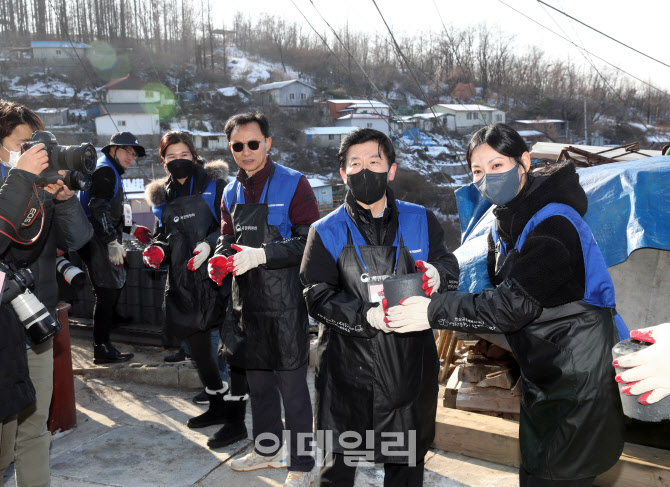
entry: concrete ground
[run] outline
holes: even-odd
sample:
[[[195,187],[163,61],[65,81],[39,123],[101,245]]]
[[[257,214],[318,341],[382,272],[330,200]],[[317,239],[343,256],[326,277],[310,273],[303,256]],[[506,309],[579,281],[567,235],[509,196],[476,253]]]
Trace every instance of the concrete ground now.
[[[247,439],[217,451],[209,450],[206,444],[207,437],[217,431],[218,425],[194,431],[184,426],[188,418],[202,413],[206,407],[194,404],[190,399],[199,391],[194,369],[190,365],[162,366],[165,352],[158,348],[119,344],[121,351],[135,351],[136,356],[132,363],[123,366],[99,367],[92,364],[91,348],[86,341],[73,340],[73,365],[76,371],[75,382],[77,425],[74,429],[53,436],[51,446],[52,487],[83,487],[95,485],[131,487],[206,486],[282,486],[287,474],[285,469],[267,469],[245,473],[234,472],[229,465],[231,459],[252,450],[252,441]],[[431,450],[426,457],[424,485],[446,487],[517,487],[518,481],[516,469],[438,450]],[[355,486],[360,487],[383,485],[383,468],[369,464],[358,469]],[[2,487],[14,487],[13,467],[9,467],[2,483]],[[313,372],[311,368],[307,379],[313,396]],[[247,428],[251,433],[251,415],[248,407],[246,420]]]

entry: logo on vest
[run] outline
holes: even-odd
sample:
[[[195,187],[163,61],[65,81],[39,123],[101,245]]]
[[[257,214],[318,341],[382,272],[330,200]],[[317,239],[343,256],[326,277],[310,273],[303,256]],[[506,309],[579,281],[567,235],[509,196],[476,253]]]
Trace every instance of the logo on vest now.
[[[382,282],[388,278],[390,276],[386,275],[378,276],[371,275],[367,273],[364,273],[360,275],[361,282],[365,283],[372,282]]]
[[[421,249],[417,249],[416,250],[412,250],[408,251],[412,254],[419,253],[423,250]]]
[[[178,220],[183,220],[193,218],[196,216],[195,213],[190,213],[192,214],[188,214],[179,216],[175,216],[173,219],[174,223],[176,223],[180,221]]]
[[[259,227],[255,226],[247,225],[243,226],[239,224],[235,227],[235,231],[239,233],[243,231],[257,231]]]

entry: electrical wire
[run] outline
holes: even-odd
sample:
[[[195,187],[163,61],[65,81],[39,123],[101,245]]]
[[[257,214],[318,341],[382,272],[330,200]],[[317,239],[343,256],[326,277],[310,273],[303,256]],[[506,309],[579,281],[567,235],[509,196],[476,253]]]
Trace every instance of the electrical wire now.
[[[392,106],[385,95],[382,93],[368,74],[344,43],[335,30],[319,11],[312,0],[309,0],[313,8],[322,20],[330,29],[335,37],[343,48],[354,62],[370,84],[377,93],[381,97],[403,126],[408,130],[410,130],[402,118]],[[409,132],[418,144],[420,149],[434,164],[449,186],[451,186],[454,182],[452,178],[443,173],[432,157],[423,146],[420,145],[416,137],[412,132]],[[337,55],[329,48],[341,64],[344,65]],[[294,5],[300,12],[306,18],[298,6],[294,2]],[[316,29],[308,22],[308,23],[316,33]],[[317,32],[317,35],[323,40],[322,36]],[[403,144],[404,142],[400,136],[399,139]],[[349,74],[353,82],[350,71]],[[349,71],[346,67],[345,70]]]
[[[637,53],[666,67],[670,68],[670,64],[668,64],[653,57],[621,41],[587,24],[580,20],[557,8],[541,0],[536,0],[541,4],[554,10],[559,13],[580,24],[625,47]]]
[[[513,10],[527,19],[536,24],[560,38],[573,45],[580,50],[583,50],[590,55],[630,77],[666,96],[670,97],[670,93],[667,92],[643,80],[597,55],[579,46],[569,39],[563,36],[517,9],[502,0],[498,0],[498,2]]]
[[[605,85],[610,91],[628,111],[631,115],[635,118],[644,126],[646,131],[651,134],[659,143],[661,142],[658,138],[655,132],[650,129],[633,109],[629,107],[625,101],[595,65],[589,57],[585,55],[584,51],[586,51],[582,46],[579,52],[591,66],[598,75],[601,78]],[[553,17],[550,12],[545,10],[546,13],[563,33],[570,39],[569,36]],[[572,40],[569,41],[576,45]],[[538,1],[543,4],[545,2]]]
[[[407,68],[420,90],[424,99],[428,105],[431,112],[436,119],[437,115],[421,84],[416,77],[399,45],[396,40],[394,35],[375,0],[371,0],[383,21],[397,49],[398,53],[405,62]],[[455,149],[455,145],[445,129],[439,124],[443,131],[453,151]],[[465,171],[472,183],[473,181],[469,170],[461,160],[457,160]]]

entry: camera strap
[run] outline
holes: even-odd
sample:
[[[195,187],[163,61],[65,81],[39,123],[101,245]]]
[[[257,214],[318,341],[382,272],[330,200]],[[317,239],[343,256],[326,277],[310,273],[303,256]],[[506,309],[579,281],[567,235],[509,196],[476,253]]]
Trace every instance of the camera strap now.
[[[0,220],[4,220],[13,229],[15,236],[9,234],[0,229],[0,234],[4,235],[14,242],[23,245],[28,245],[33,243],[37,241],[40,237],[44,227],[45,216],[44,212],[44,208],[42,203],[39,198],[37,188],[33,183],[33,191],[38,203],[40,208],[39,211],[41,217],[40,228],[37,234],[33,238],[29,240],[25,240],[20,237],[18,231],[12,222],[0,215]],[[26,210],[26,214],[30,211],[30,207]]]

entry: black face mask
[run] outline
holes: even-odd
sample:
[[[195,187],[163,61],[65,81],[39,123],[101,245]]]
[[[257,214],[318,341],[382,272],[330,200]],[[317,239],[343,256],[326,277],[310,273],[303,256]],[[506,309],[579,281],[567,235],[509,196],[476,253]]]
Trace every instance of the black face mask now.
[[[186,159],[175,159],[167,162],[167,169],[174,179],[180,179],[187,178],[192,175],[195,169],[195,164],[193,161]]]
[[[367,205],[370,205],[380,200],[384,195],[386,191],[388,183],[388,172],[378,173],[368,169],[364,169],[359,172],[347,176],[348,183],[353,195],[356,200]]]

